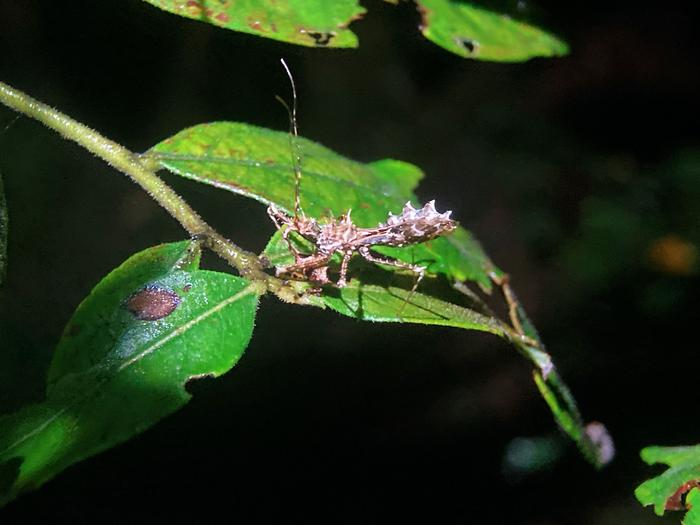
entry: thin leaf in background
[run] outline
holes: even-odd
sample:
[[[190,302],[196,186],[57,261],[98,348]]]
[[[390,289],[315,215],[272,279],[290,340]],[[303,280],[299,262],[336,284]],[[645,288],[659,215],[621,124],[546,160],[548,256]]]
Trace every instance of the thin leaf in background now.
[[[0,418],[0,504],[9,501],[22,491],[39,486],[70,465],[132,437],[183,406],[191,398],[183,386],[188,380],[206,375],[217,376],[229,370],[240,358],[251,337],[257,304],[256,289],[245,280],[228,274],[198,270],[198,246],[189,241],[153,247],[136,254],[104,278],[78,308],[68,324],[56,350],[50,369],[46,401]]]

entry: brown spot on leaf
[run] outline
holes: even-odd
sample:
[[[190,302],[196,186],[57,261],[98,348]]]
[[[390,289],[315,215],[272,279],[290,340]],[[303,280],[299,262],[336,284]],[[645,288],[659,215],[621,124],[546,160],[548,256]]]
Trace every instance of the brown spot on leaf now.
[[[681,485],[667,500],[665,504],[665,510],[684,510],[689,509],[685,501],[685,497],[692,488],[700,487],[700,480],[691,480]]]
[[[134,294],[126,301],[126,307],[138,320],[154,321],[168,316],[176,309],[180,302],[180,298],[177,294],[170,290],[153,286],[147,286]]]
[[[258,20],[250,20],[249,18],[248,23],[249,27],[254,30],[258,31],[262,31],[262,25],[260,21]]]
[[[183,288],[183,293],[187,293],[191,290],[192,286],[191,284],[186,284]]]
[[[223,12],[219,12],[215,17],[216,20],[224,24],[226,24],[230,22],[230,17],[227,13]]]
[[[194,16],[200,16],[202,12],[202,6],[198,1],[190,0],[186,3],[185,8],[189,15]]]

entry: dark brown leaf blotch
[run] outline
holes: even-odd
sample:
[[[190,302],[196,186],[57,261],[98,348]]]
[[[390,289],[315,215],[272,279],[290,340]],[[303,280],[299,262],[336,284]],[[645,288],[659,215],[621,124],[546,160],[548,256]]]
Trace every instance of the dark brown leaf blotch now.
[[[126,307],[138,320],[153,321],[169,316],[176,309],[180,302],[180,296],[170,290],[153,286],[147,286],[131,296],[126,303]]]

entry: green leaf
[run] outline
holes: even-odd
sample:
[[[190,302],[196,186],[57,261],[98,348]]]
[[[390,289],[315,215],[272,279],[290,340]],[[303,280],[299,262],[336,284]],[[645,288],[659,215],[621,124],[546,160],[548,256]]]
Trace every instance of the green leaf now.
[[[209,23],[216,26],[295,44],[309,46],[346,48],[357,47],[357,36],[347,28],[351,22],[361,17],[366,12],[356,0],[234,0],[195,0],[191,1],[175,0],[144,0],[170,13]]]
[[[217,376],[229,370],[240,358],[251,337],[257,302],[256,289],[245,280],[228,274],[198,270],[199,249],[195,243],[183,242],[149,248],[133,256],[103,279],[78,308],[66,328],[51,364],[46,401],[0,418],[0,480],[6,481],[0,488],[0,503],[7,502],[23,490],[37,487],[70,465],[115,445],[139,433],[185,404],[191,398],[183,386],[188,380],[206,375]]]
[[[527,22],[512,17],[511,13],[479,6],[474,2],[466,2],[450,0],[415,0],[422,17],[421,32],[431,41],[451,52],[464,57],[484,60],[509,62],[522,61],[539,56],[554,56],[563,55],[568,52],[568,47],[564,42],[553,35]]]
[[[253,198],[266,204],[273,203],[289,212],[294,208],[295,180],[289,134],[240,123],[216,122],[191,127],[154,146],[147,154],[159,161],[162,166],[179,175]],[[360,227],[372,227],[386,220],[389,212],[399,214],[406,201],[419,204],[413,190],[423,175],[419,168],[404,162],[386,159],[364,164],[350,160],[315,142],[299,138],[297,144],[302,156],[301,206],[306,215],[318,218],[339,215],[351,208],[354,222]],[[444,274],[458,281],[473,280],[486,289],[490,289],[489,272],[495,269],[476,240],[462,227],[453,233],[416,246],[403,248],[378,248],[379,252],[410,262],[426,263],[429,272]]]
[[[7,248],[9,225],[7,202],[5,197],[2,177],[0,174],[0,285],[3,282],[6,275],[7,267]]]
[[[650,465],[660,463],[670,467],[657,477],[647,480],[636,488],[635,495],[643,506],[653,505],[655,513],[661,516],[667,510],[681,510],[685,508],[690,508],[683,521],[684,525],[696,525],[700,523],[700,491],[696,488],[700,486],[700,445],[693,446],[671,447],[652,446],[644,448],[641,452],[641,457],[644,462]],[[686,499],[683,506],[684,495]]]
[[[447,326],[486,332],[505,337],[504,325],[494,317],[416,292],[412,292],[403,288],[385,285],[362,284],[359,280],[352,280],[346,288],[333,290],[322,297],[325,304],[332,309],[344,315],[366,321],[381,322],[404,322],[420,324]]]

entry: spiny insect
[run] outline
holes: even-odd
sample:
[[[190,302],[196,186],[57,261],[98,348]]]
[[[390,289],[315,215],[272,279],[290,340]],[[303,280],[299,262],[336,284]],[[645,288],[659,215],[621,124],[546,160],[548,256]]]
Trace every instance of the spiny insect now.
[[[290,215],[273,204],[268,207],[268,214],[277,228],[282,231],[282,236],[294,257],[295,263],[276,267],[276,275],[310,282],[316,285],[332,284],[341,288],[347,285],[348,264],[355,252],[368,261],[410,271],[416,276],[413,292],[424,276],[426,267],[375,254],[371,250],[372,246],[401,247],[424,242],[453,231],[458,224],[450,218],[451,212],[438,213],[432,200],[421,208],[414,208],[410,202],[406,203],[400,215],[389,214],[386,222],[371,228],[363,228],[353,224],[350,209],[338,218],[332,218],[323,223],[305,215],[300,205],[301,161],[296,142],[298,135],[296,114],[297,106],[297,95],[293,76],[285,61],[280,59],[291,84],[293,100],[291,109],[281,98],[276,97],[287,108],[290,118],[292,159],[295,175],[294,216]],[[313,253],[307,254],[301,252],[290,240],[290,233],[296,233],[313,244]],[[338,279],[334,284],[328,275],[330,261],[337,252],[342,258]]]

